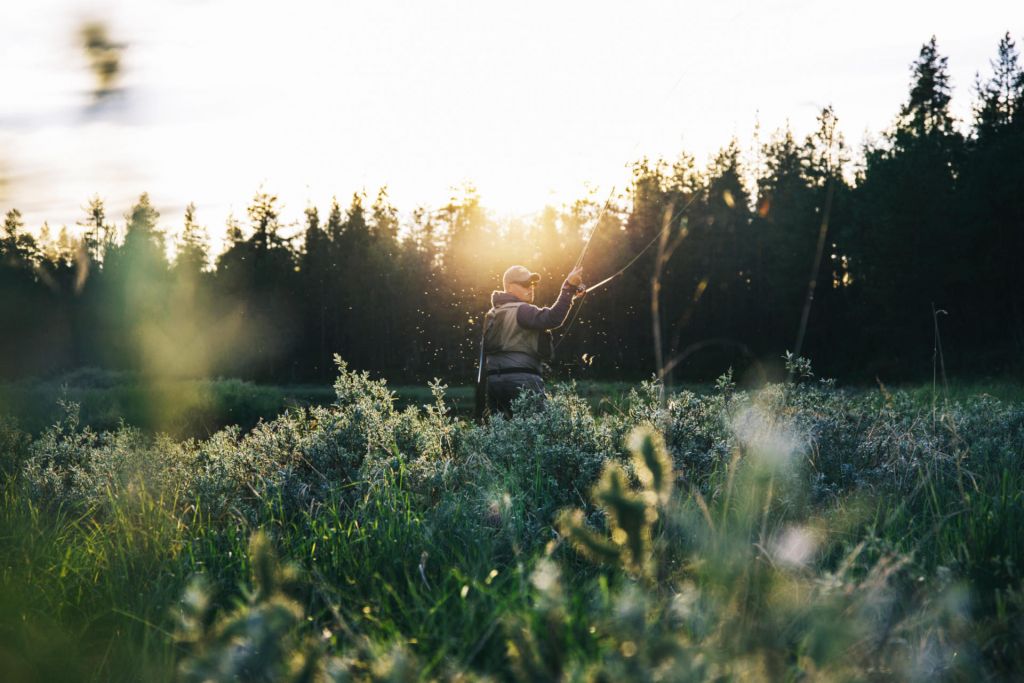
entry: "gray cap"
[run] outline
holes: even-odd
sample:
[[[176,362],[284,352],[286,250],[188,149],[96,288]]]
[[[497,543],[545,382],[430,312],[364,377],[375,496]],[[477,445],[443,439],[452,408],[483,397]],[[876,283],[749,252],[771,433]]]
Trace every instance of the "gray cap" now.
[[[537,273],[534,273],[525,267],[520,265],[513,265],[504,272],[502,280],[503,287],[507,289],[510,284],[514,283],[522,285],[527,285],[538,282],[542,277]]]

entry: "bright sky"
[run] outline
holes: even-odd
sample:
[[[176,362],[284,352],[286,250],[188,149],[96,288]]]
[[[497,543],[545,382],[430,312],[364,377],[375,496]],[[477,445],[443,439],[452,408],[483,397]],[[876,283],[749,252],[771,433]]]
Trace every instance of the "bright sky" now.
[[[0,209],[20,207],[29,226],[74,224],[91,194],[107,200],[108,214],[119,218],[137,194],[148,190],[166,226],[176,229],[186,203],[196,201],[199,218],[218,239],[229,211],[243,218],[246,204],[260,186],[282,197],[286,219],[298,220],[309,202],[325,211],[333,194],[346,204],[353,191],[387,185],[393,201],[405,215],[418,205],[440,206],[456,186],[473,181],[487,206],[500,215],[523,214],[584,196],[592,186],[599,200],[627,178],[626,164],[644,155],[674,158],[685,149],[702,163],[734,135],[749,149],[759,119],[762,139],[787,122],[801,136],[809,131],[821,106],[832,102],[848,142],[854,146],[889,126],[909,91],[909,66],[932,33],[949,61],[956,115],[969,118],[975,71],[985,76],[1004,32],[1024,45],[1024,1],[828,2],[806,0],[734,2],[554,2],[417,1],[333,2],[226,0],[35,0],[0,3],[0,179]],[[83,20],[107,21],[112,39],[126,44],[121,95],[99,107],[90,106],[91,73],[76,37]]]

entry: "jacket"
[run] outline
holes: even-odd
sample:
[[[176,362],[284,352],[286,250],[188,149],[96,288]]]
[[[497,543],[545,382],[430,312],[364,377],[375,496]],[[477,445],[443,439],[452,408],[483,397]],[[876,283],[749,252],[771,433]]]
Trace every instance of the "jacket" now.
[[[522,301],[510,293],[499,291],[492,292],[491,300],[492,306],[485,319],[484,349],[487,356],[486,367],[488,371],[512,368],[529,368],[540,374],[542,361],[552,359],[553,347],[550,330],[559,328],[566,320],[572,305],[575,288],[567,283],[563,283],[559,296],[550,307],[541,308]]]

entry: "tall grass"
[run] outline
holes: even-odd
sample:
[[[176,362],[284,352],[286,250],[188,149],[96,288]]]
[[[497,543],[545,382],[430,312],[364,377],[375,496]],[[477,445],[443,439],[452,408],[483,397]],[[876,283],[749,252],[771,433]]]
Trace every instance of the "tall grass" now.
[[[178,441],[125,427],[104,433],[82,425],[72,404],[54,425],[33,440],[8,421],[0,423],[3,484],[0,506],[0,676],[5,680],[477,680],[698,680],[715,679],[934,680],[1010,679],[1020,668],[1024,589],[1022,578],[1024,407],[987,396],[948,401],[935,419],[930,405],[905,392],[851,393],[800,372],[793,382],[740,392],[726,376],[711,393],[679,392],[662,401],[658,384],[639,385],[608,414],[597,415],[572,387],[561,387],[544,401],[523,398],[514,418],[479,427],[453,416],[444,387],[435,383],[421,405],[402,408],[385,384],[341,365],[333,405],[296,408],[247,432],[229,428],[203,440]]]

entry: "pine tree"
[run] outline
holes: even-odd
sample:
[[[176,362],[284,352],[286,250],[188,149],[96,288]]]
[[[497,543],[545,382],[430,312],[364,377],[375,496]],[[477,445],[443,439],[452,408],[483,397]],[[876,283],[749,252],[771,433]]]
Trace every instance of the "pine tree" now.
[[[441,256],[444,278],[440,285],[440,297],[449,305],[438,313],[437,323],[451,331],[450,342],[442,350],[444,367],[462,377],[469,377],[472,373],[471,367],[475,362],[473,349],[478,340],[478,328],[469,322],[475,315],[489,307],[489,297],[495,272],[499,273],[509,264],[495,266],[495,258],[499,251],[495,247],[496,239],[492,224],[475,187],[469,183],[456,191],[446,204],[435,215],[443,243]]]
[[[900,113],[900,120],[897,130],[897,144],[904,144],[907,137],[918,138],[936,135],[947,136],[955,133],[953,118],[949,110],[951,98],[951,88],[946,57],[939,54],[936,37],[933,36],[930,41],[922,46],[918,59],[911,65],[912,77],[912,85],[909,98]]]
[[[169,292],[168,268],[163,231],[158,227],[159,213],[153,206],[147,193],[143,193],[125,214],[126,228],[123,244],[110,244],[105,251],[102,281],[93,300],[101,351],[105,364],[137,371],[160,372],[165,364],[162,356],[167,350],[155,340],[165,336],[160,331],[166,323],[166,315]]]
[[[242,243],[245,239],[243,231],[240,222],[235,218],[233,214],[229,214],[225,223],[225,239],[229,249]]]
[[[336,197],[332,197],[331,207],[324,231],[328,240],[333,243],[339,242],[343,227],[343,221],[340,206]]]
[[[964,259],[970,266],[968,276],[975,294],[969,309],[975,322],[968,326],[977,333],[975,344],[990,344],[1009,341],[1017,354],[1024,350],[1024,301],[1019,284],[1019,258],[1024,245],[1024,210],[1019,199],[1024,180],[1024,78],[1016,46],[1008,33],[999,42],[996,59],[991,61],[992,75],[987,81],[976,80],[978,100],[975,105],[974,134],[960,184],[963,190],[959,199],[961,220],[972,230],[972,241]]]
[[[777,346],[788,347],[792,345],[807,287],[807,278],[812,266],[818,232],[818,220],[813,180],[809,176],[810,161],[807,147],[797,144],[788,128],[778,132],[762,147],[763,173],[757,181],[758,195],[751,249],[751,287],[753,295],[760,304],[753,311],[761,332]]]
[[[9,267],[31,269],[37,260],[39,254],[35,239],[24,231],[24,225],[21,212],[15,208],[11,208],[5,216],[2,235],[0,235],[0,263]]]
[[[102,262],[104,251],[112,244],[114,237],[113,227],[106,224],[105,208],[103,200],[98,195],[94,195],[89,201],[85,208],[86,218],[77,224],[85,229],[81,239],[86,253],[94,262]]]
[[[302,255],[301,260],[303,272],[310,270],[308,266],[323,247],[323,243],[326,242],[326,236],[323,229],[320,224],[319,213],[315,206],[308,206],[304,212],[306,219],[306,227],[304,233]]]
[[[804,141],[804,169],[803,174],[806,180],[815,187],[823,187],[829,179],[842,182],[845,169],[850,162],[850,157],[843,134],[838,130],[838,119],[832,106],[828,105],[822,109],[817,118],[817,127]]]
[[[85,248],[80,240],[75,240],[70,234],[65,224],[60,230],[56,242],[56,248],[57,252],[66,265],[70,266],[79,260],[79,254],[84,252]]]
[[[186,206],[183,223],[183,229],[176,246],[175,270],[197,274],[207,269],[209,258],[209,249],[206,229],[198,223],[195,216],[196,208],[194,203],[190,203]]]
[[[386,186],[380,188],[371,209],[371,232],[376,240],[380,241],[393,246],[397,243],[399,224],[397,209],[390,203]]]
[[[722,149],[709,166],[709,184],[706,229],[708,241],[708,258],[703,276],[709,280],[703,303],[706,323],[726,336],[739,337],[737,326],[752,316],[750,297],[755,248],[751,227],[750,199],[744,183],[745,171],[741,163],[739,146],[735,138],[728,146]]]
[[[253,232],[249,240],[257,253],[264,252],[272,248],[282,246],[284,242],[279,233],[281,226],[279,220],[278,196],[263,192],[258,192],[253,199],[247,210]]]
[[[315,206],[310,206],[305,210],[306,224],[302,254],[300,260],[300,277],[304,303],[305,357],[307,367],[304,371],[319,379],[325,378],[328,369],[332,367],[330,350],[328,344],[328,308],[327,289],[330,270],[330,242],[324,228],[320,225],[319,213]]]
[[[1021,110],[1024,105],[1024,72],[1019,63],[1019,55],[1014,42],[1008,31],[1000,41],[996,60],[990,62],[993,73],[991,78],[986,82],[981,82],[980,75],[976,76],[976,89],[979,97],[974,109],[975,117],[975,128],[979,137],[989,136],[1014,124],[1019,124],[1022,117]]]
[[[826,355],[828,348],[837,350],[850,341],[849,336],[841,332],[851,317],[851,288],[857,280],[853,266],[860,263],[854,254],[859,246],[850,221],[850,188],[844,176],[850,157],[833,108],[829,105],[823,108],[817,118],[818,127],[806,137],[803,147],[805,156],[804,177],[814,193],[814,231],[820,232],[823,222],[827,221],[824,246],[813,302],[814,311],[806,338],[810,345],[801,355],[813,357]]]
[[[369,310],[377,312],[375,328],[377,333],[388,339],[395,339],[400,335],[404,317],[398,304],[407,284],[397,262],[399,253],[398,240],[399,221],[397,209],[389,202],[386,187],[381,187],[370,210],[370,226],[371,242],[368,252],[368,265],[371,273],[383,273],[387,276],[378,280],[378,285],[367,291],[366,302]],[[374,346],[375,365],[390,370],[403,365],[399,355],[403,351],[395,343]]]
[[[0,377],[32,372],[45,367],[51,360],[43,349],[47,327],[51,321],[47,319],[49,312],[49,292],[41,285],[37,246],[34,239],[23,230],[24,225],[20,211],[13,208],[6,213],[0,233]]]
[[[887,136],[891,145],[867,149],[864,175],[857,193],[857,232],[864,287],[865,324],[889,331],[892,352],[887,372],[908,372],[916,359],[913,349],[919,348],[931,338],[931,303],[959,316],[967,305],[964,278],[970,268],[968,255],[974,237],[967,222],[959,220],[957,190],[962,186],[965,146],[949,112],[950,88],[945,57],[939,55],[934,37],[922,47],[918,58],[911,66],[913,77],[907,103],[903,106],[894,131]]]
[[[166,266],[165,244],[163,232],[158,228],[159,212],[152,206],[148,193],[143,193],[125,215],[126,229],[124,244],[124,249],[128,254],[146,252],[144,257],[150,259],[154,262],[162,260]]]
[[[370,233],[364,207],[365,193],[355,192],[352,197],[337,237],[333,243],[337,266],[334,272],[333,289],[336,295],[333,300],[337,302],[338,312],[335,323],[338,336],[336,342],[343,357],[350,359],[355,366],[368,367],[374,344],[365,332],[373,325],[375,313],[369,308],[364,291],[356,291],[355,283],[364,283],[372,287],[387,273],[372,272],[369,255]]]
[[[246,327],[238,332],[251,340],[246,353],[230,360],[237,366],[233,370],[258,379],[284,381],[291,379],[296,369],[294,359],[287,354],[300,336],[295,332],[301,323],[300,310],[294,303],[299,287],[296,258],[289,241],[281,235],[280,209],[277,196],[261,191],[255,195],[247,210],[252,235],[245,239],[241,229],[233,220],[229,222],[230,247],[217,258],[216,286],[221,299],[219,304],[239,317]]]

